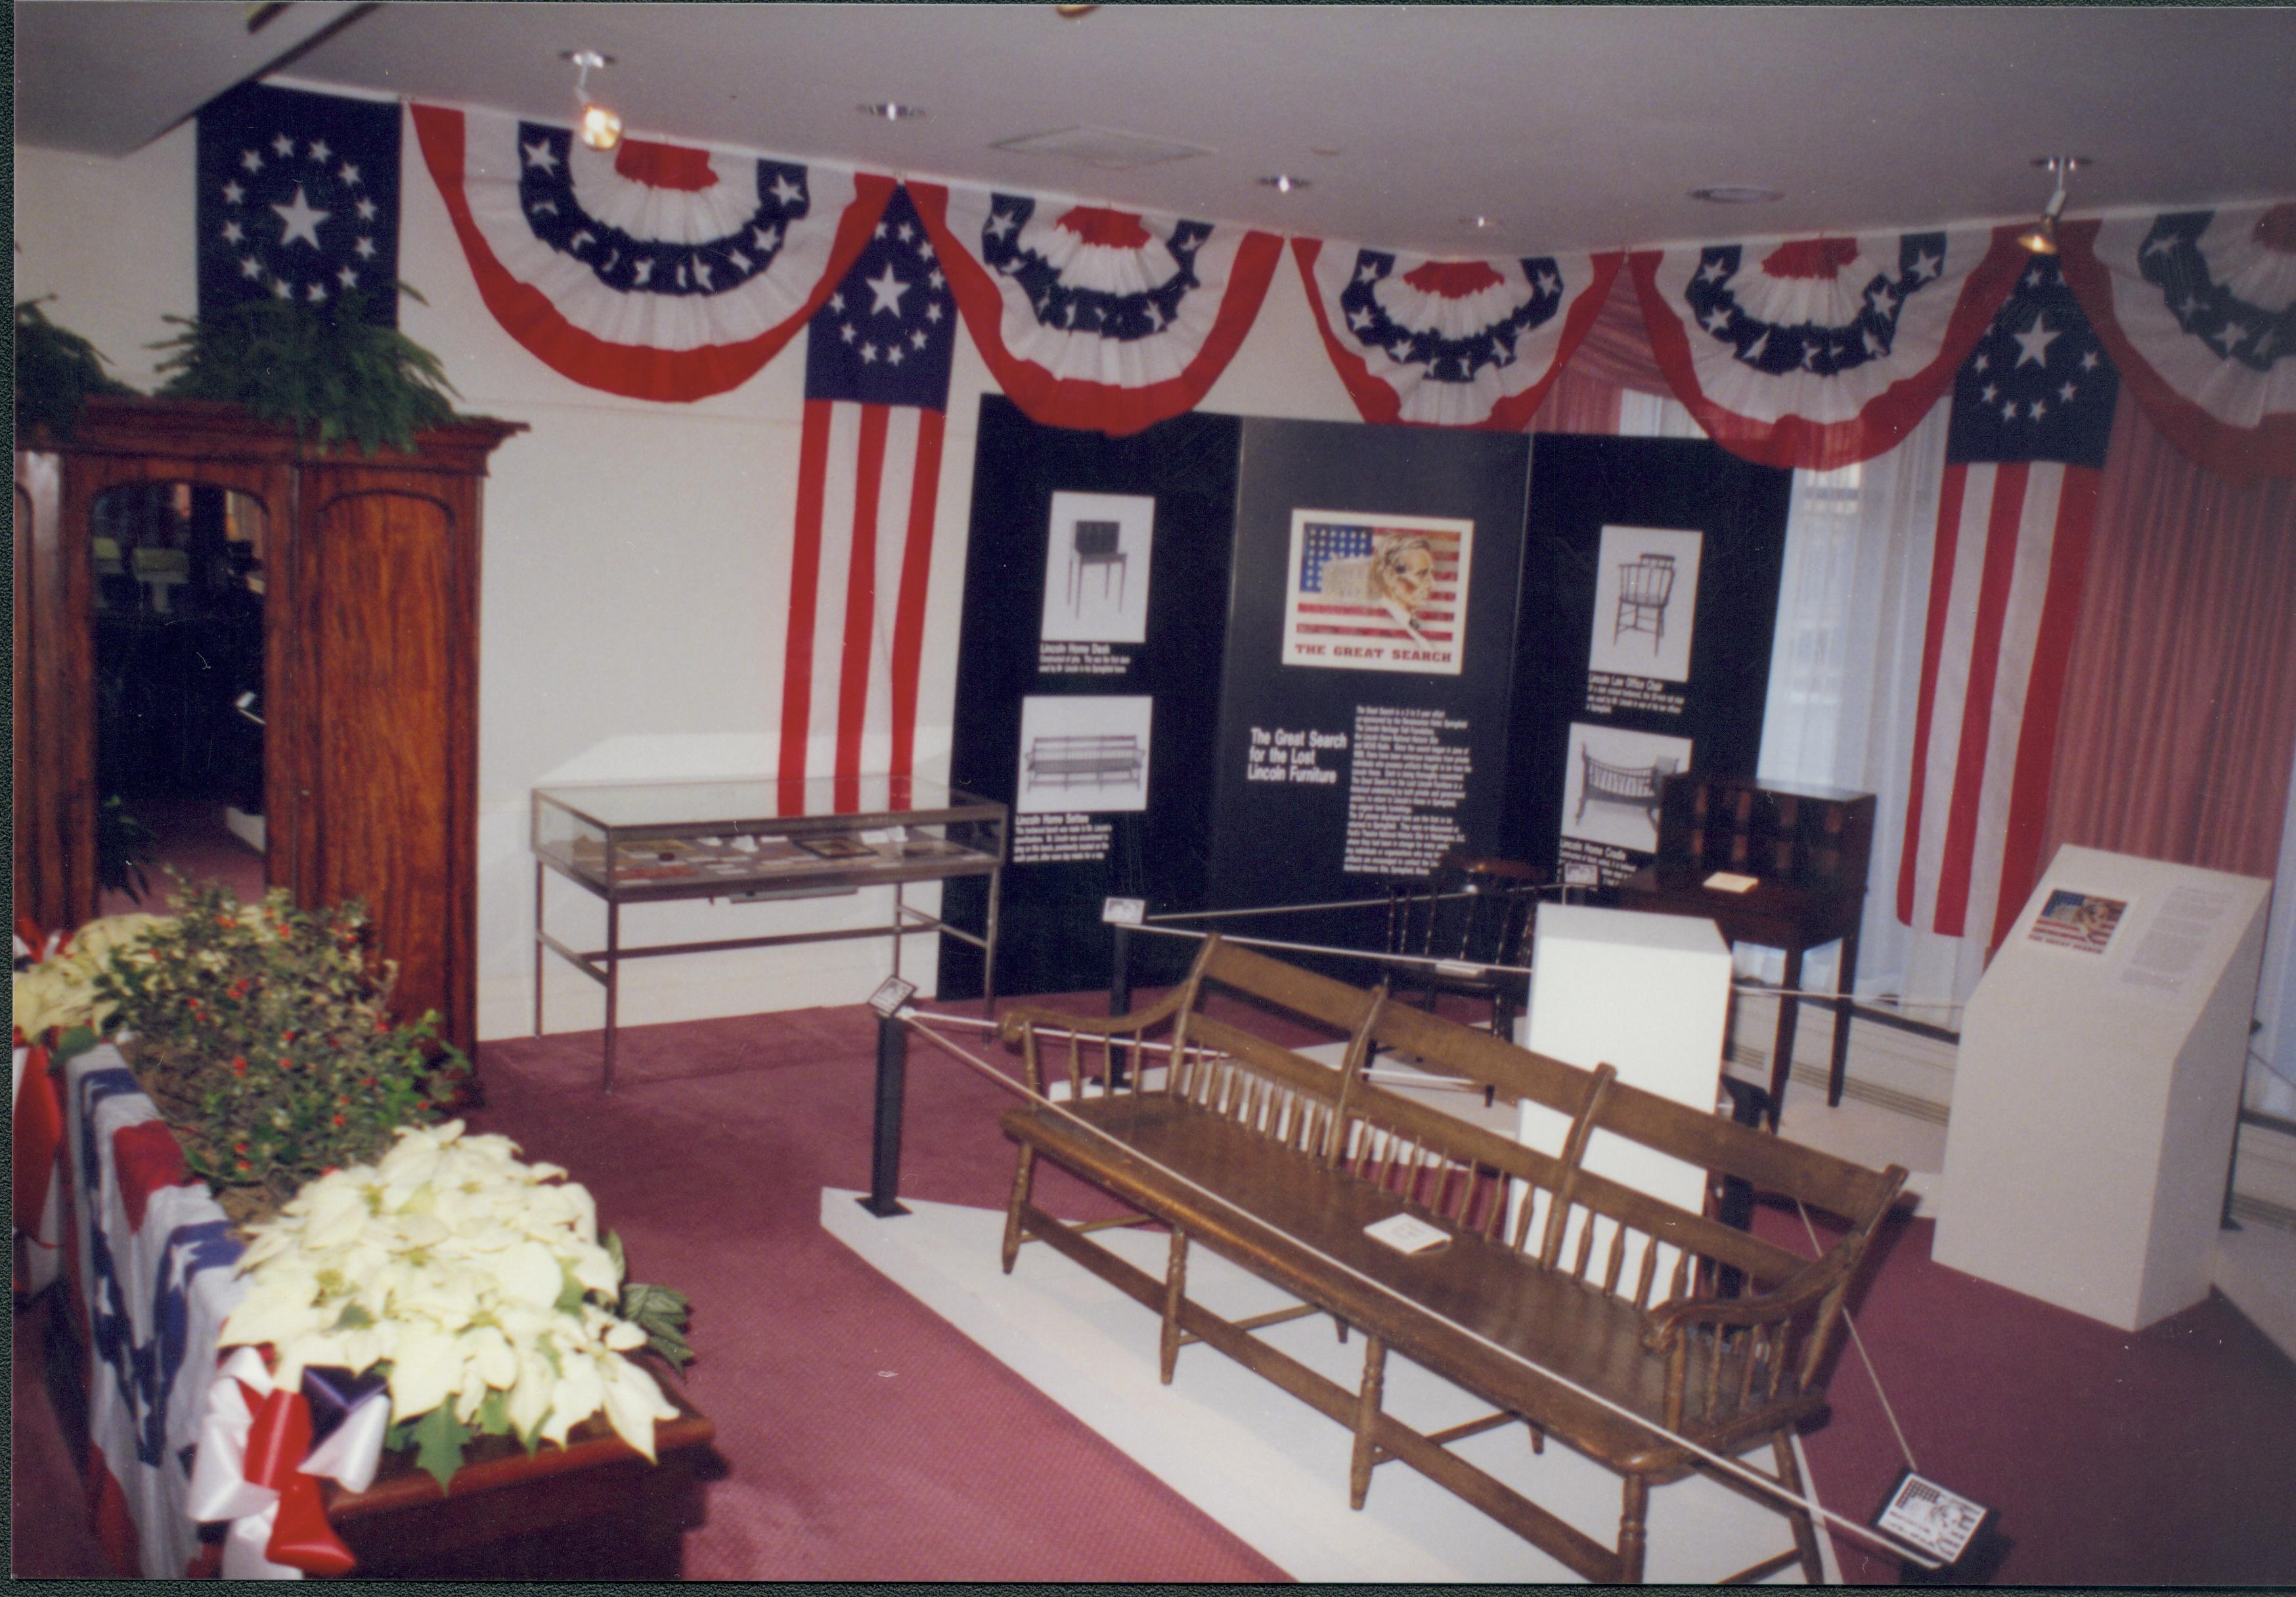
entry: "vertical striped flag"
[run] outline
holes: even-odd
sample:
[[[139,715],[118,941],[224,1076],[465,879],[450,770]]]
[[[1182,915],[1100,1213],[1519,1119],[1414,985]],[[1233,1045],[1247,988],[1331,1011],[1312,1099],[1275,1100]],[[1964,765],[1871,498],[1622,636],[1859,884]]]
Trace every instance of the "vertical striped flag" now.
[[[2059,712],[2120,379],[2050,257],[2036,257],[1956,375],[1936,540],[1898,900],[1898,918],[1919,931],[1984,937],[1988,954],[2005,937],[2036,879]]]
[[[838,810],[857,808],[863,772],[912,775],[920,664],[946,412],[957,319],[946,277],[906,188],[895,192],[865,248],[810,322],[781,720],[781,778],[834,776]]]

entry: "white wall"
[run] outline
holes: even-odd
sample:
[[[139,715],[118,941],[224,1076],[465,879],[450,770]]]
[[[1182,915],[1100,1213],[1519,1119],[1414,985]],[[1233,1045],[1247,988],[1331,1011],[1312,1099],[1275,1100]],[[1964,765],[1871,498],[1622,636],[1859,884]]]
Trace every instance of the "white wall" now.
[[[531,1027],[534,870],[527,847],[529,792],[549,782],[769,770],[775,754],[803,368],[801,339],[738,391],[688,406],[623,399],[562,378],[510,339],[484,308],[409,125],[405,133],[401,274],[429,302],[402,301],[401,328],[442,359],[463,410],[529,424],[495,455],[486,500],[480,668],[479,1000],[481,1038],[523,1034]],[[16,146],[17,298],[53,292],[50,317],[97,343],[127,383],[149,390],[167,316],[195,309],[193,129],[188,124],[121,161]],[[889,942],[859,940],[787,949],[639,961],[624,967],[621,1020],[632,1024],[860,1000],[891,967]],[[946,772],[979,399],[996,386],[968,340],[960,338],[951,392],[919,712],[920,770]],[[1322,347],[1296,267],[1286,254],[1256,325],[1202,408],[1251,415],[1357,419]],[[649,906],[625,913],[626,942],[674,941],[890,920],[890,893],[794,905]],[[595,986],[554,959],[548,979],[550,1028],[596,1027],[603,1006]],[[554,934],[599,947],[604,917],[597,902],[554,878],[548,912]],[[904,969],[913,979],[933,969],[930,939],[912,938]]]

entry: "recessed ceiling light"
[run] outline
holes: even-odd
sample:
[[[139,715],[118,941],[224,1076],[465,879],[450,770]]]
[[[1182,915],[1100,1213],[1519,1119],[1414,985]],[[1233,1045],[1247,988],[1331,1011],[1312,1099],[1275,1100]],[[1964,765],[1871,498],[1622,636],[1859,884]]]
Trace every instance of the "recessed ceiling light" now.
[[[1275,189],[1279,193],[1289,193],[1312,186],[1308,180],[1288,174],[1275,174],[1260,177],[1256,180],[1259,185]]]
[[[1705,202],[1719,204],[1754,204],[1773,202],[1785,198],[1784,191],[1766,186],[1726,184],[1703,186],[1690,191],[1690,197]]]
[[[1484,230],[1495,225],[1495,219],[1484,214],[1479,214],[1460,218],[1461,225],[1479,230]]]
[[[898,102],[864,103],[857,108],[865,115],[889,121],[922,118],[926,113],[920,108]]]

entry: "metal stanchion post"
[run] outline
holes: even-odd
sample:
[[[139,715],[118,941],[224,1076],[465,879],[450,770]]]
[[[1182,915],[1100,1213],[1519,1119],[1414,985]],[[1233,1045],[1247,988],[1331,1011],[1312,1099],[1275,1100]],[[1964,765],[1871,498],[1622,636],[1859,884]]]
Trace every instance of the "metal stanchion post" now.
[[[1111,967],[1109,1012],[1111,1017],[1126,1014],[1131,1008],[1130,934],[1127,926],[1112,925]],[[1128,1049],[1112,1042],[1110,1052],[1111,1088],[1123,1085],[1129,1066]]]
[[[896,1014],[881,1014],[879,1019],[871,1189],[870,1196],[857,1200],[863,1207],[880,1218],[905,1215],[911,1212],[897,1200],[907,1045],[906,1028]]]

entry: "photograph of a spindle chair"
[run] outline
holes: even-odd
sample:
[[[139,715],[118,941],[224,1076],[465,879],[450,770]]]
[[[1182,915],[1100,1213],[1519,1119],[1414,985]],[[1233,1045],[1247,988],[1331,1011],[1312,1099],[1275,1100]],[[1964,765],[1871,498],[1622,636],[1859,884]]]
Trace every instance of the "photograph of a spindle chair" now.
[[[1656,655],[1663,643],[1666,616],[1675,577],[1674,556],[1644,553],[1635,561],[1621,564],[1620,593],[1614,625],[1613,643],[1627,630],[1647,631],[1653,636],[1652,653]]]

